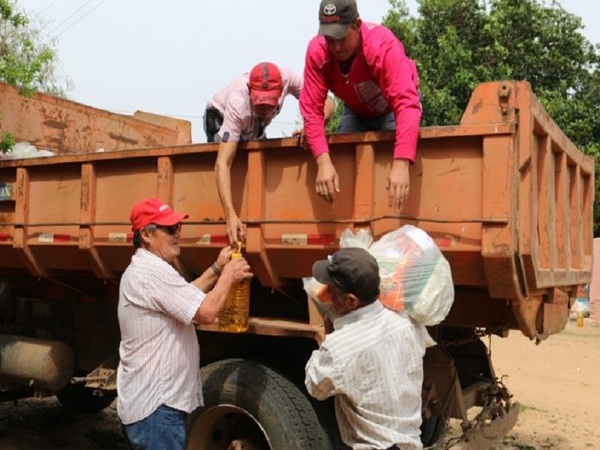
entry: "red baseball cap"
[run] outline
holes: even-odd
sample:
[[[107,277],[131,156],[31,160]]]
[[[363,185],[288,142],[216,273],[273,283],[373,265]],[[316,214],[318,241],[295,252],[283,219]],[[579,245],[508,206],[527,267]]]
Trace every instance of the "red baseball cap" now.
[[[250,73],[248,86],[250,90],[251,100],[253,105],[257,105],[264,104],[274,106],[278,105],[283,88],[283,82],[280,70],[275,64],[267,62],[262,62],[253,67]]]
[[[133,207],[130,214],[130,220],[132,224],[132,229],[134,232],[148,225],[153,224],[167,226],[175,225],[190,216],[187,214],[175,213],[171,207],[163,201],[157,198],[147,198],[137,202]]]

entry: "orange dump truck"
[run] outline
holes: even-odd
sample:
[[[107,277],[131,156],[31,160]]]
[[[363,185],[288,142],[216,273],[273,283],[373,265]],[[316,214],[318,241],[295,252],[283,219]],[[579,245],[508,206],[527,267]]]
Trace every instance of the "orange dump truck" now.
[[[253,141],[240,146],[232,170],[234,204],[248,227],[244,251],[256,275],[252,282],[250,327],[246,333],[221,333],[216,326],[199,326],[205,406],[193,414],[189,422],[189,449],[225,449],[232,440],[250,436],[264,449],[340,449],[339,436],[329,402],[315,402],[308,397],[303,386],[305,362],[324,336],[323,320],[303,291],[302,278],[310,275],[312,263],[337,250],[344,229],[368,228],[375,238],[408,223],[424,229],[436,242],[451,265],[456,301],[443,323],[428,330],[438,343],[425,354],[422,441],[428,445],[439,440],[448,418],[463,419],[466,433],[457,448],[485,448],[513,427],[519,410],[493,368],[483,336],[505,336],[514,329],[539,342],[564,328],[572,301],[591,277],[594,163],[569,141],[539,104],[526,82],[493,82],[477,86],[459,125],[421,128],[417,161],[411,168],[411,195],[400,217],[388,209],[385,182],[391,161],[394,133],[372,133],[331,136],[328,141],[343,191],[331,206],[314,193],[315,164],[294,138]],[[200,273],[213,262],[225,241],[223,214],[215,187],[216,144],[189,144],[189,129],[183,123],[141,113],[138,117],[124,117],[66,102],[49,109],[47,95],[0,105],[0,128],[58,153],[55,157],[0,161],[0,379],[2,399],[55,394],[66,407],[88,411],[100,410],[115,397],[119,333],[116,314],[119,278],[133,254],[128,214],[133,203],[143,196],[158,196],[191,215],[183,227],[177,268],[188,278]],[[478,420],[470,421],[472,407],[478,407]]]

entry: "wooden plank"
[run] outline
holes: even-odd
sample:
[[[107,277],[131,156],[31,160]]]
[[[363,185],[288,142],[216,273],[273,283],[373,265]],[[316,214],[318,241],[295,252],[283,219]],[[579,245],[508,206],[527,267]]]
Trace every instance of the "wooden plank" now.
[[[245,333],[270,336],[291,337],[301,337],[313,339],[320,343],[324,339],[325,331],[323,325],[308,324],[301,322],[265,318],[249,317],[249,328]],[[216,322],[212,324],[201,324],[196,326],[196,328],[203,331],[220,332]]]

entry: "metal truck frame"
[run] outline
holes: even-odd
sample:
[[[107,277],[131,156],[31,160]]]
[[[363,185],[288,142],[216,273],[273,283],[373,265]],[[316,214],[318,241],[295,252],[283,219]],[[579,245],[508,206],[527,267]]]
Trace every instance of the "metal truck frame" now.
[[[543,110],[527,82],[499,81],[477,86],[459,125],[421,128],[416,162],[411,168],[411,196],[399,217],[388,208],[385,181],[391,162],[394,132],[337,135],[328,137],[332,156],[343,190],[332,205],[323,201],[312,189],[317,167],[295,137],[246,142],[240,146],[232,170],[234,204],[248,228],[244,252],[256,275],[251,286],[251,315],[249,331],[239,334],[220,333],[215,325],[199,326],[205,405],[190,416],[188,449],[225,449],[233,439],[249,438],[261,449],[338,449],[341,444],[330,402],[314,402],[303,388],[304,365],[326,334],[323,319],[302,289],[302,277],[310,276],[312,263],[337,250],[339,237],[345,229],[368,228],[375,238],[408,223],[422,228],[434,239],[449,262],[455,286],[455,303],[443,323],[429,330],[438,344],[427,351],[424,362],[422,441],[429,446],[440,439],[448,418],[462,419],[464,434],[456,448],[485,449],[508,432],[517,420],[518,406],[494,369],[483,336],[504,336],[517,329],[537,343],[565,328],[571,304],[591,278],[593,228],[594,160],[578,150]],[[30,99],[0,100],[0,128],[54,149],[58,155],[50,158],[0,161],[0,382],[2,400],[55,394],[66,407],[91,412],[107,406],[115,397],[119,334],[116,313],[119,278],[133,254],[128,216],[131,207],[140,197],[157,195],[190,216],[182,230],[177,268],[187,278],[198,274],[211,264],[226,241],[223,215],[215,186],[216,144],[191,144],[185,123],[142,113],[135,120],[40,95]],[[93,152],[100,147],[116,151]]]

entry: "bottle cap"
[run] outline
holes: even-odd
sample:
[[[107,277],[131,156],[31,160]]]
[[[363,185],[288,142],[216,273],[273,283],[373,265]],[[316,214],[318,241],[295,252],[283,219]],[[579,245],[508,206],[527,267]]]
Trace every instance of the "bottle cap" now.
[[[236,251],[232,253],[231,259],[235,259],[240,258],[242,257],[241,248],[242,244],[241,242],[237,242],[238,247]]]

